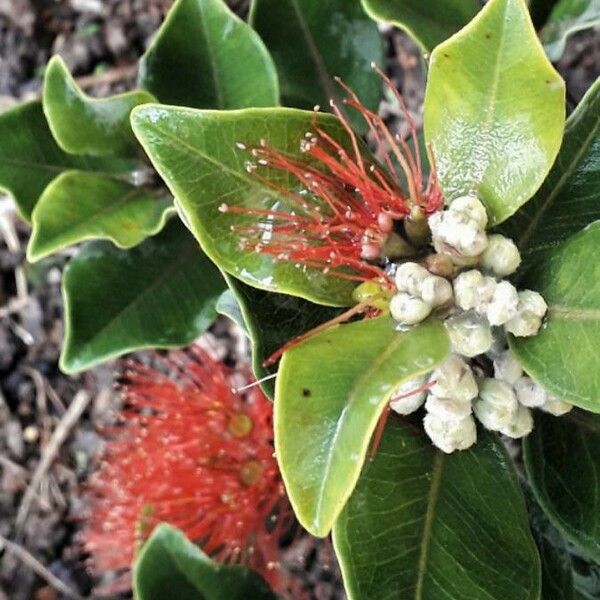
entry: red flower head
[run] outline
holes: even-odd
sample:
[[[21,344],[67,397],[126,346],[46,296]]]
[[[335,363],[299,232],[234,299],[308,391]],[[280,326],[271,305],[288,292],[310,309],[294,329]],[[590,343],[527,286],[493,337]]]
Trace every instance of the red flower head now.
[[[320,269],[334,276],[362,282],[374,279],[386,280],[385,272],[377,263],[385,257],[386,242],[394,230],[395,221],[417,216],[422,217],[442,208],[443,198],[433,167],[425,185],[415,126],[400,95],[386,75],[377,69],[398,100],[410,130],[414,153],[403,138],[392,134],[382,118],[362,105],[351,89],[337,80],[350,96],[342,102],[358,111],[367,123],[381,161],[368,158],[363,146],[339,107],[332,100],[331,107],[348,133],[352,148],[350,152],[319,126],[315,115],[312,131],[300,143],[306,159],[289,156],[269,146],[264,139],[258,147],[248,148],[254,158],[246,167],[257,179],[280,193],[287,210],[256,209],[225,204],[220,207],[221,212],[235,212],[256,216],[256,224],[231,227],[241,235],[240,243],[244,249],[273,255],[277,259]],[[274,183],[260,174],[262,168],[288,173],[299,183],[299,191],[292,191]],[[406,191],[393,163],[398,163],[406,181]],[[245,144],[239,143],[238,148],[246,149]]]
[[[127,570],[140,543],[147,539],[157,524],[166,522],[179,528],[206,552],[222,562],[242,562],[256,569],[273,585],[279,584],[278,541],[290,514],[272,447],[272,404],[256,386],[243,395],[232,391],[234,373],[196,347],[186,352],[172,351],[163,362],[168,375],[138,362],[128,363],[121,386],[125,404],[120,414],[120,425],[111,429],[101,465],[89,482],[90,515],[82,536],[95,571]]]

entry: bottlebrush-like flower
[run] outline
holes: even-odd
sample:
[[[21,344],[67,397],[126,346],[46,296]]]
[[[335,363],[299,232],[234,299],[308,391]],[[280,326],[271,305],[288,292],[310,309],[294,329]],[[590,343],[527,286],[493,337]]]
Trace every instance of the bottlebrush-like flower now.
[[[128,362],[120,386],[124,399],[119,424],[111,429],[101,465],[88,484],[89,516],[82,536],[85,549],[90,553],[94,572],[129,569],[137,547],[147,538],[158,523],[166,522],[179,528],[206,552],[221,562],[241,562],[257,570],[276,588],[281,581],[278,566],[278,540],[289,523],[290,513],[276,462],[273,456],[272,405],[257,386],[240,395],[232,391],[234,372],[195,347],[186,352],[174,351],[162,360],[166,374],[138,362]]]
[[[257,222],[247,225],[233,225],[232,229],[239,234],[242,249],[273,255],[278,260],[323,270],[333,276],[360,282],[376,279],[387,280],[385,273],[378,263],[386,257],[386,243],[393,232],[395,221],[410,217],[422,219],[443,207],[443,197],[433,167],[425,185],[415,125],[406,108],[402,98],[386,75],[376,69],[397,98],[410,129],[414,153],[405,140],[392,134],[382,118],[362,105],[354,92],[339,80],[349,96],[342,101],[360,113],[367,123],[381,160],[370,157],[338,105],[332,100],[330,105],[348,134],[352,150],[344,147],[320,126],[315,115],[311,132],[307,132],[300,146],[305,159],[287,155],[270,146],[265,139],[255,148],[239,143],[238,148],[250,150],[253,160],[246,163],[247,170],[267,186],[278,191],[281,200],[279,209],[261,209],[222,204],[220,211],[254,216]],[[281,172],[292,176],[298,184],[296,190],[286,189],[261,174],[264,169]],[[399,164],[407,183],[406,191],[393,163]]]

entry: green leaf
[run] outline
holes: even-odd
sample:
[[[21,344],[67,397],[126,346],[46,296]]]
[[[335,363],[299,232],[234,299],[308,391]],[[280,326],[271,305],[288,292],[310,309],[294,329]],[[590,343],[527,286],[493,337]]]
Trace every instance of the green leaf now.
[[[543,256],[542,267],[535,265],[524,274],[522,284],[541,293],[549,307],[546,322],[537,335],[529,338],[509,338],[509,344],[525,370],[551,393],[568,402],[593,412],[600,412],[600,371],[597,367],[597,350],[600,337],[600,262],[595,258],[600,247],[600,222],[596,222]]]
[[[311,110],[316,103],[327,108],[331,99],[339,101],[343,91],[333,78],[337,75],[356,92],[365,106],[376,112],[381,98],[381,81],[376,73],[370,67],[371,61],[383,66],[383,50],[381,37],[376,26],[364,13],[358,1],[337,0],[253,0],[250,13],[250,22],[262,38],[273,56],[280,78],[283,104]],[[366,123],[351,109],[348,114],[355,127],[366,131]]]
[[[228,109],[255,106],[272,106],[278,104],[279,94],[277,76],[273,62],[261,39],[250,27],[229,10],[222,0],[177,0],[173,5],[153,42],[140,60],[140,85],[151,92],[163,103],[202,108],[215,108]]]
[[[527,502],[532,533],[536,543],[541,560],[542,590],[541,599],[546,600],[575,600],[571,557],[566,543],[559,533],[546,517],[541,509],[533,499],[531,492],[527,491]]]
[[[600,0],[559,0],[554,6],[547,22],[540,32],[540,38],[550,59],[555,61],[560,58],[564,50],[567,38],[574,32],[593,27],[600,24]]]
[[[563,132],[565,109],[565,85],[545,56],[535,33],[523,0],[490,0],[482,11],[463,29],[432,52],[424,112],[425,135],[433,150],[442,186],[448,200],[469,192],[476,193],[487,207],[491,225],[497,224],[511,215],[532,196],[544,180],[558,152]]]
[[[594,561],[600,562],[600,417],[577,411],[559,418],[542,413],[536,414],[534,431],[524,440],[524,460],[528,477],[537,500],[554,526],[570,541]]]
[[[349,600],[385,600],[394,598],[432,600],[538,600],[540,591],[540,562],[530,531],[524,502],[512,463],[503,446],[495,435],[482,429],[478,433],[478,443],[469,449],[445,455],[434,448],[424,434],[420,421],[415,424],[393,417],[387,425],[376,458],[366,465],[354,492],[334,527],[334,544],[341,567]]]
[[[84,94],[70,74],[66,65],[59,56],[54,56],[47,65],[44,78],[43,103],[45,113],[51,130],[58,144],[68,153],[101,156],[137,157],[140,153],[140,147],[131,129],[129,118],[131,110],[137,105],[155,101],[154,97],[145,91],[134,91],[102,99],[95,99]]]
[[[369,15],[376,20],[390,23],[405,30],[422,48],[425,52],[429,52],[436,46],[454,34],[471,20],[477,13],[481,6],[478,0],[362,0],[362,4]]]
[[[240,312],[252,346],[252,358],[254,374],[258,379],[277,372],[277,365],[266,368],[262,366],[263,361],[289,341],[340,314],[340,310],[315,304],[297,297],[269,292],[253,288],[230,276],[224,275]],[[273,399],[275,387],[273,380],[269,380],[260,385],[269,397]]]
[[[333,327],[286,352],[282,359],[276,384],[274,425],[276,453],[289,498],[299,521],[312,535],[323,536],[327,535],[355,486],[374,430],[381,414],[392,393],[401,382],[431,370],[447,356],[449,349],[448,339],[440,321],[434,319],[406,332],[397,332],[391,318],[385,316]]]
[[[176,347],[190,343],[211,324],[216,314],[215,305],[225,286],[221,275],[200,250],[196,242],[178,219],[173,219],[160,234],[129,250],[120,250],[106,242],[93,242],[83,247],[77,256],[70,261],[64,272],[63,289],[65,309],[65,338],[60,364],[64,372],[73,373],[127,352],[147,347]]]
[[[29,102],[0,114],[0,187],[10,193],[14,198],[19,212],[23,219],[29,221],[33,209],[40,195],[49,182],[63,171],[73,169],[117,173],[133,169],[134,162],[111,159],[97,159],[70,155],[64,152],[56,143],[49,128],[40,102]]]
[[[555,245],[582,229],[593,220],[600,219],[600,204],[597,199],[600,186],[600,79],[598,79],[585,96],[567,121],[563,143],[555,163],[547,178],[534,197],[503,225],[502,231],[518,244],[525,263],[533,261],[540,252]]]
[[[231,231],[231,225],[256,225],[256,217],[232,212],[223,213],[218,210],[222,203],[255,208],[285,210],[285,195],[276,191],[245,170],[249,153],[236,147],[238,141],[250,146],[258,145],[264,137],[276,150],[300,157],[300,142],[313,123],[313,113],[291,109],[249,109],[241,111],[201,111],[183,108],[148,105],[134,110],[132,117],[134,130],[157,170],[176,197],[187,222],[207,254],[220,268],[254,287],[299,296],[314,302],[332,305],[350,305],[354,283],[327,275],[321,271],[279,261],[264,253],[249,252],[240,247],[239,234]],[[328,115],[319,115],[319,122],[333,137],[346,141],[347,134],[337,119]],[[292,177],[272,169],[261,174],[274,184],[291,189],[297,184]]]
[[[180,531],[166,524],[161,524],[154,531],[150,538],[143,546],[135,562],[133,577],[134,595],[137,600],[163,600],[168,597],[183,600],[277,600],[261,577],[253,571],[238,565],[220,565],[209,558]]]
[[[226,289],[221,295],[218,300],[216,306],[216,312],[230,319],[249,337],[246,325],[240,304],[231,289]],[[229,277],[226,273],[222,272],[222,274],[229,284]]]
[[[32,213],[33,228],[27,251],[27,259],[34,262],[70,245],[86,240],[100,238],[109,240],[121,248],[128,248],[136,245],[162,229],[168,216],[174,211],[170,198],[159,197],[151,190],[101,175],[76,171],[67,171],[60,175],[48,185],[42,194]]]

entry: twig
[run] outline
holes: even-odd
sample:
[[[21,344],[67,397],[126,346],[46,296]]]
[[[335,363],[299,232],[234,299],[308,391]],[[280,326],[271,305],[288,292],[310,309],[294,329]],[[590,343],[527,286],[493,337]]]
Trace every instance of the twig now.
[[[80,595],[69,587],[53,574],[28,551],[24,548],[0,535],[0,546],[4,546],[5,549],[13,554],[34,571],[38,575],[42,578],[52,587],[61,593],[70,598],[77,600],[84,600],[83,596]]]
[[[19,312],[26,307],[29,301],[29,297],[25,298],[12,298],[8,301],[6,305],[0,307],[0,319],[7,317],[15,313]]]
[[[77,83],[81,88],[88,89],[98,85],[115,83],[128,80],[136,76],[137,72],[137,64],[132,64],[110,69],[102,73],[83,76],[76,79]]]
[[[37,493],[37,489],[73,426],[74,426],[90,402],[91,396],[84,390],[80,390],[75,396],[54,431],[47,445],[44,449],[39,463],[33,475],[29,485],[23,496],[15,521],[17,530],[20,531],[28,514],[32,502]]]
[[[21,246],[14,224],[14,210],[6,209],[2,210],[0,206],[0,228],[8,249],[10,252],[15,254],[21,252]],[[22,302],[27,301],[28,297],[27,281],[23,267],[19,265],[15,269],[15,280],[18,299]]]
[[[52,424],[52,420],[49,415],[48,410],[46,388],[44,379],[40,372],[30,366],[26,366],[22,368],[22,372],[32,379],[36,392],[36,405],[38,414],[41,420],[43,432],[42,437],[42,447],[45,445],[48,439]]]

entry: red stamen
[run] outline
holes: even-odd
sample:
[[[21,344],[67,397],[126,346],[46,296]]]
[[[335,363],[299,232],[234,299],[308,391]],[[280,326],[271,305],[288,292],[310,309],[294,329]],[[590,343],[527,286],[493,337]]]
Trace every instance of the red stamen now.
[[[334,325],[346,322],[356,315],[360,314],[369,310],[371,306],[370,300],[365,300],[334,318],[302,334],[295,337],[286,343],[270,356],[261,363],[265,368],[271,366],[280,359],[283,353],[302,342],[327,329]]]
[[[378,450],[385,427],[391,411],[390,404],[398,400],[409,397],[427,390],[434,386],[438,382],[434,380],[426,383],[408,392],[391,398],[387,404],[378,421],[377,427],[374,434],[369,454],[370,460],[374,459]]]
[[[243,562],[258,571],[276,588],[282,583],[280,571],[276,568],[279,556],[278,541],[289,525],[291,516],[273,452],[272,405],[257,386],[240,395],[234,392],[234,373],[196,347],[185,352],[170,352],[167,358],[155,357],[167,374],[137,362],[128,362],[121,388],[125,402],[118,425],[105,430],[109,437],[100,467],[90,480],[88,487],[89,516],[82,538],[96,572],[118,570],[126,572],[140,543],[146,540],[158,523],[167,522],[183,530],[189,539],[200,544],[203,550],[223,562]]]
[[[358,282],[376,279],[386,281],[388,277],[379,265],[386,239],[393,229],[394,221],[406,218],[414,207],[419,207],[426,215],[438,210],[443,206],[443,197],[437,181],[434,165],[425,185],[415,124],[402,98],[386,75],[376,68],[383,81],[394,93],[408,125],[414,149],[414,154],[405,140],[393,135],[381,117],[363,106],[355,93],[341,81],[337,80],[349,97],[344,100],[345,104],[355,109],[366,121],[383,160],[383,166],[367,155],[362,144],[343,113],[333,100],[330,105],[348,134],[351,150],[346,149],[320,126],[315,115],[311,132],[307,133],[300,146],[307,159],[290,156],[271,147],[264,140],[256,147],[237,144],[240,149],[248,148],[255,160],[246,166],[256,179],[277,193],[278,200],[270,210],[223,204],[220,210],[253,217],[250,223],[233,225],[232,229],[242,234],[240,244],[244,249],[271,255],[277,260],[321,270],[333,276]],[[293,191],[258,173],[264,168],[290,176],[297,182],[299,191]],[[396,160],[403,172],[408,186],[408,192],[404,191],[392,159]]]

